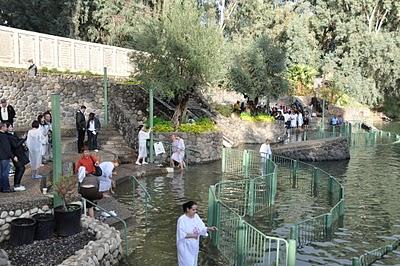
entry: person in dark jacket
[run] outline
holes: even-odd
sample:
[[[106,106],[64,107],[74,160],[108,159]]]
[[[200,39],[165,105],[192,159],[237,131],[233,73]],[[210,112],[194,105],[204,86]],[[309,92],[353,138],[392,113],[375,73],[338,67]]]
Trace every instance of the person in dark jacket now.
[[[18,160],[17,157],[13,157],[11,142],[10,143],[9,137],[7,133],[7,127],[5,123],[0,123],[0,176],[1,192],[14,192],[14,190],[10,189],[9,181],[10,159]]]
[[[89,118],[87,124],[87,130],[88,142],[89,150],[93,150],[98,151],[98,145],[97,138],[100,131],[101,126],[100,122],[98,118],[96,118],[94,113],[90,113],[89,116]]]
[[[86,122],[85,115],[86,107],[83,105],[82,105],[76,114],[76,127],[78,135],[78,140],[77,144],[78,148],[78,153],[82,153],[83,152],[84,138],[85,140]]]
[[[13,124],[16,112],[15,114],[15,112],[14,108],[10,105],[7,104],[7,100],[5,99],[1,99],[0,112],[0,122],[4,123],[8,122],[12,124]]]
[[[14,191],[26,191],[25,187],[21,183],[22,178],[25,172],[25,166],[29,163],[29,159],[27,155],[26,145],[25,147],[26,135],[22,138],[18,137],[14,130],[12,125],[6,122],[7,131],[11,145],[13,154],[18,160],[13,160],[13,164],[15,168],[14,181]]]

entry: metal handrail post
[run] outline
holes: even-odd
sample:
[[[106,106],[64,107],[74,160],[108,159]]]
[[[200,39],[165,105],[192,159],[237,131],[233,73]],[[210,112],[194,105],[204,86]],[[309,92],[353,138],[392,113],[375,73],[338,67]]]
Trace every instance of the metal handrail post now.
[[[357,257],[353,257],[352,260],[352,266],[361,266],[361,262],[359,258]]]
[[[297,250],[296,244],[296,240],[292,239],[289,239],[288,242],[288,252],[287,257],[288,257],[287,261],[287,265],[290,266],[295,266],[296,264],[296,254]]]
[[[108,109],[108,82],[107,71],[107,67],[104,67],[103,72],[103,87],[104,105],[104,124],[107,126],[109,122]]]
[[[53,93],[51,96],[52,120],[52,125],[53,157],[53,184],[58,184],[60,180],[62,173],[62,165],[61,142],[61,128],[60,123],[61,125],[60,101],[60,93]],[[53,206],[56,207],[62,204],[62,200],[60,196],[55,192],[53,194]]]

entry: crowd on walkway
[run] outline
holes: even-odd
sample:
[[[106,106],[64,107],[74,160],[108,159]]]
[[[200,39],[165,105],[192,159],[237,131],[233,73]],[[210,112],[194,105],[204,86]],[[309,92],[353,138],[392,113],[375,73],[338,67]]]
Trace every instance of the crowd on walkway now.
[[[0,160],[1,192],[7,193],[26,190],[21,181],[26,169],[26,165],[30,162],[32,178],[37,179],[43,178],[38,172],[41,166],[48,161],[51,161],[51,149],[52,145],[51,132],[51,111],[46,111],[38,115],[37,119],[32,122],[32,127],[27,133],[20,137],[14,130],[13,126],[16,113],[13,107],[7,103],[7,99],[1,99],[1,105],[0,128]],[[9,176],[14,175],[14,185],[12,189],[9,183]]]

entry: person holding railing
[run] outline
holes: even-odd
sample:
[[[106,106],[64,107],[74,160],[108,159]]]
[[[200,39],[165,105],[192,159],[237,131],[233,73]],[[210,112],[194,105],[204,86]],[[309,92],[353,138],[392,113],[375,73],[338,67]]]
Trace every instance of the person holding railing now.
[[[215,231],[218,229],[214,226],[210,227],[206,227],[206,226],[197,213],[197,203],[193,201],[186,202],[182,206],[184,214],[180,216],[177,222],[177,227],[176,240],[178,260],[178,266],[197,266],[198,264],[199,242],[200,236],[208,236],[208,231]]]
[[[171,163],[171,167],[174,167],[176,162],[178,163],[181,170],[182,171],[186,166],[184,161],[185,151],[185,147],[184,140],[175,134],[174,134],[171,136],[172,140],[172,148]]]

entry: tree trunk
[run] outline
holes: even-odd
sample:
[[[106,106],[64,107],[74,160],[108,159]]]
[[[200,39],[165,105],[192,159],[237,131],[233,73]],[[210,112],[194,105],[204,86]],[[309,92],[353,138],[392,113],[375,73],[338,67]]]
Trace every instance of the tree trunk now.
[[[174,129],[176,130],[179,126],[182,121],[182,119],[185,115],[187,110],[187,104],[189,100],[189,95],[184,95],[184,96],[179,98],[179,100],[176,105],[173,117],[172,116],[172,121],[174,125]]]

